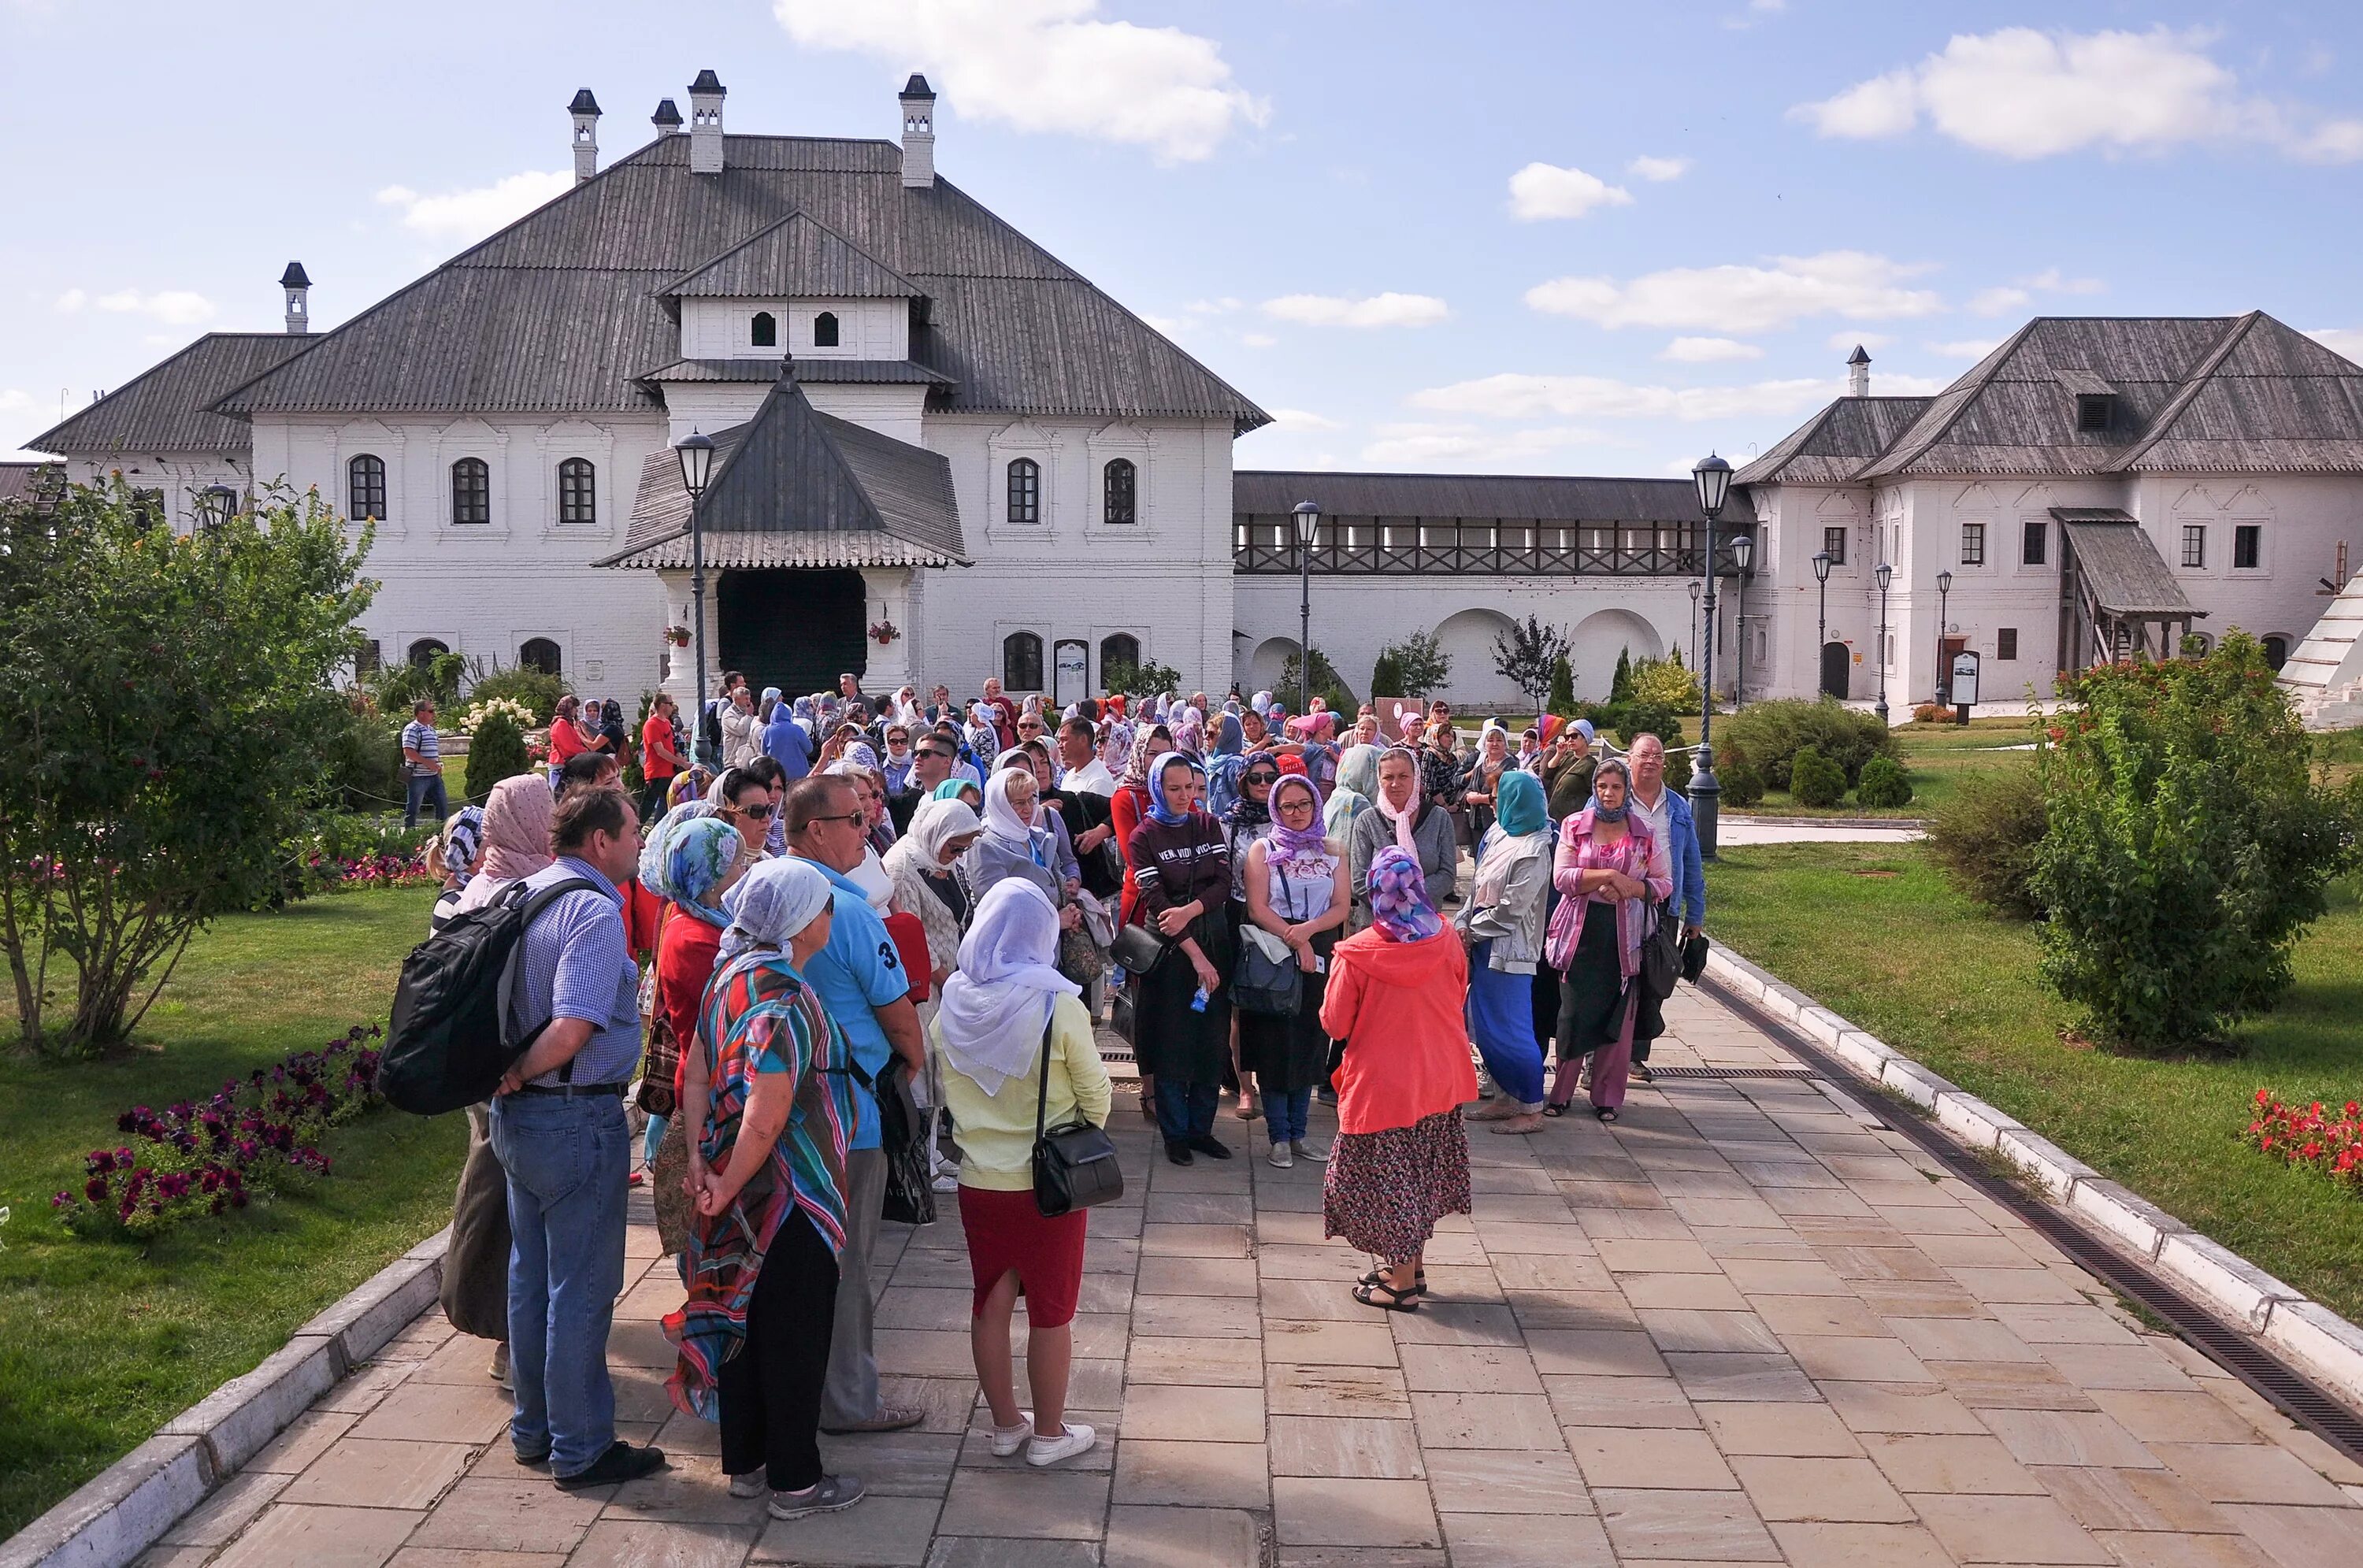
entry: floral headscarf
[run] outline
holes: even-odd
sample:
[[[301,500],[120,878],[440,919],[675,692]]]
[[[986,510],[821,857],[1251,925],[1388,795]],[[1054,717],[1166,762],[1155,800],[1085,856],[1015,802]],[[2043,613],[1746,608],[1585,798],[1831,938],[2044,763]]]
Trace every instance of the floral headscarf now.
[[[639,861],[640,884],[680,906],[684,911],[720,930],[729,925],[729,917],[711,900],[713,889],[727,877],[744,851],[744,840],[735,828],[716,815],[669,815],[645,845]]]
[[[1392,845],[1381,849],[1371,860],[1368,878],[1368,891],[1375,922],[1384,940],[1394,942],[1417,942],[1432,937],[1442,929],[1442,919],[1426,896],[1424,875],[1414,855]]]

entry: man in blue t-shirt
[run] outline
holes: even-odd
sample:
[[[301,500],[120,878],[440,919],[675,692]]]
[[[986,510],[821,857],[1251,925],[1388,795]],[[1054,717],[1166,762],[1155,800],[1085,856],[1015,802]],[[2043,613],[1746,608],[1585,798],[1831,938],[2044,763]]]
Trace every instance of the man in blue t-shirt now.
[[[824,949],[804,964],[802,972],[847,1040],[860,1075],[852,1083],[857,1120],[847,1159],[846,1239],[838,1259],[838,1285],[820,1424],[830,1434],[894,1430],[918,1424],[923,1409],[882,1404],[872,1347],[873,1291],[869,1261],[882,1224],[886,1170],[877,1099],[862,1078],[872,1080],[893,1055],[902,1056],[915,1083],[925,1076],[925,1046],[918,1014],[908,995],[909,980],[882,918],[845,874],[861,866],[866,843],[860,801],[848,778],[824,774],[801,779],[788,790],[783,822],[791,853],[819,867],[833,883],[831,935]]]

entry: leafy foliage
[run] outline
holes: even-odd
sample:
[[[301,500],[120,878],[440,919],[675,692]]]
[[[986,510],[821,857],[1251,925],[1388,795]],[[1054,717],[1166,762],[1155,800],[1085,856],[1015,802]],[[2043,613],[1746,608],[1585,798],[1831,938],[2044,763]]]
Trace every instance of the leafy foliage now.
[[[1874,755],[1901,759],[1901,748],[1894,737],[1875,715],[1852,712],[1830,698],[1763,701],[1740,708],[1725,722],[1722,733],[1759,768],[1769,788],[1792,789],[1791,762],[1800,749],[1809,745],[1839,767],[1849,787],[1858,779],[1863,767]]]
[[[2310,776],[2306,738],[2254,638],[2235,630],[2204,659],[2102,665],[2062,682],[2062,694],[2077,706],[2056,720],[2038,762],[2048,823],[2036,856],[2032,889],[2047,912],[2039,929],[2045,979],[2086,1014],[2091,1032],[2125,1046],[2154,1050],[2216,1040],[2230,1022],[2269,1005],[2291,983],[2290,950],[2305,927],[2324,911],[2326,883],[2356,859],[2358,788],[2335,791]]]
[[[407,722],[417,701],[433,701],[439,709],[454,707],[467,672],[467,658],[458,652],[445,652],[420,663],[398,662],[382,666],[366,682],[372,699],[380,713],[399,716],[399,722]]]
[[[1550,668],[1547,712],[1565,717],[1574,716],[1576,705],[1573,690],[1571,662],[1563,649],[1553,660]]]
[[[1701,704],[1701,691],[1696,676],[1685,668],[1678,646],[1665,659],[1641,660],[1633,667],[1631,680],[1631,700],[1638,704],[1686,712],[1695,712]]]
[[[1881,756],[1873,757],[1864,765],[1857,788],[1858,804],[1868,808],[1897,808],[1909,803],[1914,797],[1914,789],[1903,767],[1892,758]]]
[[[488,800],[494,786],[502,780],[531,770],[523,732],[507,713],[496,712],[486,714],[479,723],[471,740],[466,760],[466,795],[479,804]]]
[[[2010,767],[1963,778],[1952,799],[1927,820],[1926,829],[1929,849],[1959,891],[2004,918],[2024,922],[2040,919],[2043,911],[2031,885],[2037,848],[2046,834],[2047,818],[2043,786],[2033,765]]]
[[[404,763],[399,740],[401,723],[382,716],[364,691],[357,689],[346,692],[341,718],[323,741],[320,762],[334,803],[347,812],[367,813],[403,806],[405,794]]]
[[[571,690],[561,676],[548,674],[530,667],[521,666],[491,672],[475,680],[467,692],[471,706],[479,706],[494,700],[516,701],[530,712],[533,728],[548,724],[559,700]]]
[[[1560,628],[1545,625],[1530,614],[1522,624],[1514,623],[1509,630],[1497,633],[1492,645],[1496,671],[1539,707],[1552,692],[1559,666],[1565,664],[1570,651],[1570,639]]]
[[[19,1031],[29,1043],[41,1040],[50,955],[71,958],[78,989],[61,1043],[77,1052],[111,1045],[127,1037],[194,933],[216,915],[272,898],[306,812],[332,792],[320,763],[351,726],[353,712],[330,681],[361,648],[351,624],[373,591],[358,574],[370,536],[355,538],[316,495],[269,494],[253,510],[181,537],[151,525],[119,475],[102,487],[67,486],[51,512],[0,507],[0,938],[16,986]]]
[[[1392,675],[1394,683],[1382,689],[1385,696],[1423,697],[1441,689],[1448,682],[1452,660],[1431,632],[1415,632],[1381,650],[1373,670],[1373,696],[1381,694],[1378,680],[1381,670]]]
[[[1321,649],[1316,646],[1312,649],[1313,694],[1324,697],[1331,710],[1351,716],[1359,706],[1359,700],[1345,684]],[[1298,658],[1292,654],[1285,662],[1279,685],[1273,693],[1293,711],[1303,705],[1301,671]]]
[[[1642,733],[1654,734],[1670,745],[1680,745],[1681,716],[1670,708],[1651,706],[1636,702],[1626,704],[1620,710],[1611,709],[1607,716],[1595,719],[1594,723],[1614,723],[1620,745],[1628,749]]]
[[[1135,698],[1148,698],[1182,688],[1182,675],[1174,668],[1151,661],[1141,665],[1118,663],[1103,668],[1103,680],[1107,692]]]
[[[1744,807],[1760,803],[1766,788],[1762,773],[1743,752],[1730,748],[1719,757],[1716,777],[1721,788],[1721,801],[1725,805]]]
[[[1614,671],[1608,701],[1612,704],[1623,704],[1632,701],[1634,671],[1629,647],[1622,647]]]
[[[1843,802],[1848,783],[1840,764],[1824,756],[1817,747],[1810,745],[1800,747],[1791,759],[1790,790],[1797,803],[1814,808],[1828,808]]]

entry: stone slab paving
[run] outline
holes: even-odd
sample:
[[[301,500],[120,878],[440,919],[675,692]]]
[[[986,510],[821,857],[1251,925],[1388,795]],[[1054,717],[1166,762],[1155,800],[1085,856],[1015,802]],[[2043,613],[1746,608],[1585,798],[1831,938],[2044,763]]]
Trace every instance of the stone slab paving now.
[[[1226,1107],[1221,1133],[1249,1159],[1166,1165],[1128,1092],[1117,1101],[1128,1202],[1093,1213],[1072,1402],[1104,1441],[1082,1462],[1048,1473],[991,1458],[969,1363],[966,1264],[956,1219],[883,1238],[878,1350],[894,1397],[928,1411],[916,1431],[827,1442],[831,1463],[862,1475],[872,1495],[849,1513],[789,1525],[727,1495],[713,1429],[671,1411],[661,1387],[671,1357],[656,1322],[680,1292],[640,1203],[611,1349],[623,1434],[664,1444],[674,1468],[640,1483],[571,1496],[511,1462],[483,1348],[427,1315],[324,1400],[142,1561],[172,1568],[588,1568],[790,1563],[971,1568],[1568,1568],[1610,1563],[2107,1564],[2287,1568],[2363,1562],[2363,1473],[2176,1341],[2147,1332],[2102,1286],[2002,1209],[1800,1080],[1672,1080],[1636,1093],[1619,1127],[1570,1118],[1525,1139],[1471,1131],[1476,1213],[1447,1221],[1427,1257],[1432,1300],[1415,1316],[1377,1313],[1347,1294],[1361,1259],[1321,1237],[1319,1167],[1274,1172]],[[1685,989],[1671,1004],[1660,1066],[1793,1066],[1776,1044],[1712,1000]]]

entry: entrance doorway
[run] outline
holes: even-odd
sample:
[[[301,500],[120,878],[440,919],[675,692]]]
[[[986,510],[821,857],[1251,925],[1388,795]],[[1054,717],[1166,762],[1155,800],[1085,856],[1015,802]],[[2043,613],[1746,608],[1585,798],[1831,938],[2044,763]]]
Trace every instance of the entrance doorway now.
[[[1946,636],[1940,638],[1940,654],[1936,678],[1937,688],[1944,692],[1949,701],[1950,685],[1950,671],[1954,657],[1967,648],[1968,641],[1966,637]]]
[[[1824,695],[1842,701],[1848,699],[1851,661],[1851,649],[1843,642],[1832,641],[1823,645],[1820,660],[1820,691]]]
[[[742,671],[756,690],[774,685],[789,695],[835,690],[839,673],[866,671],[866,589],[860,570],[845,569],[829,570],[755,569],[725,571],[717,587],[718,657],[722,668]]]

